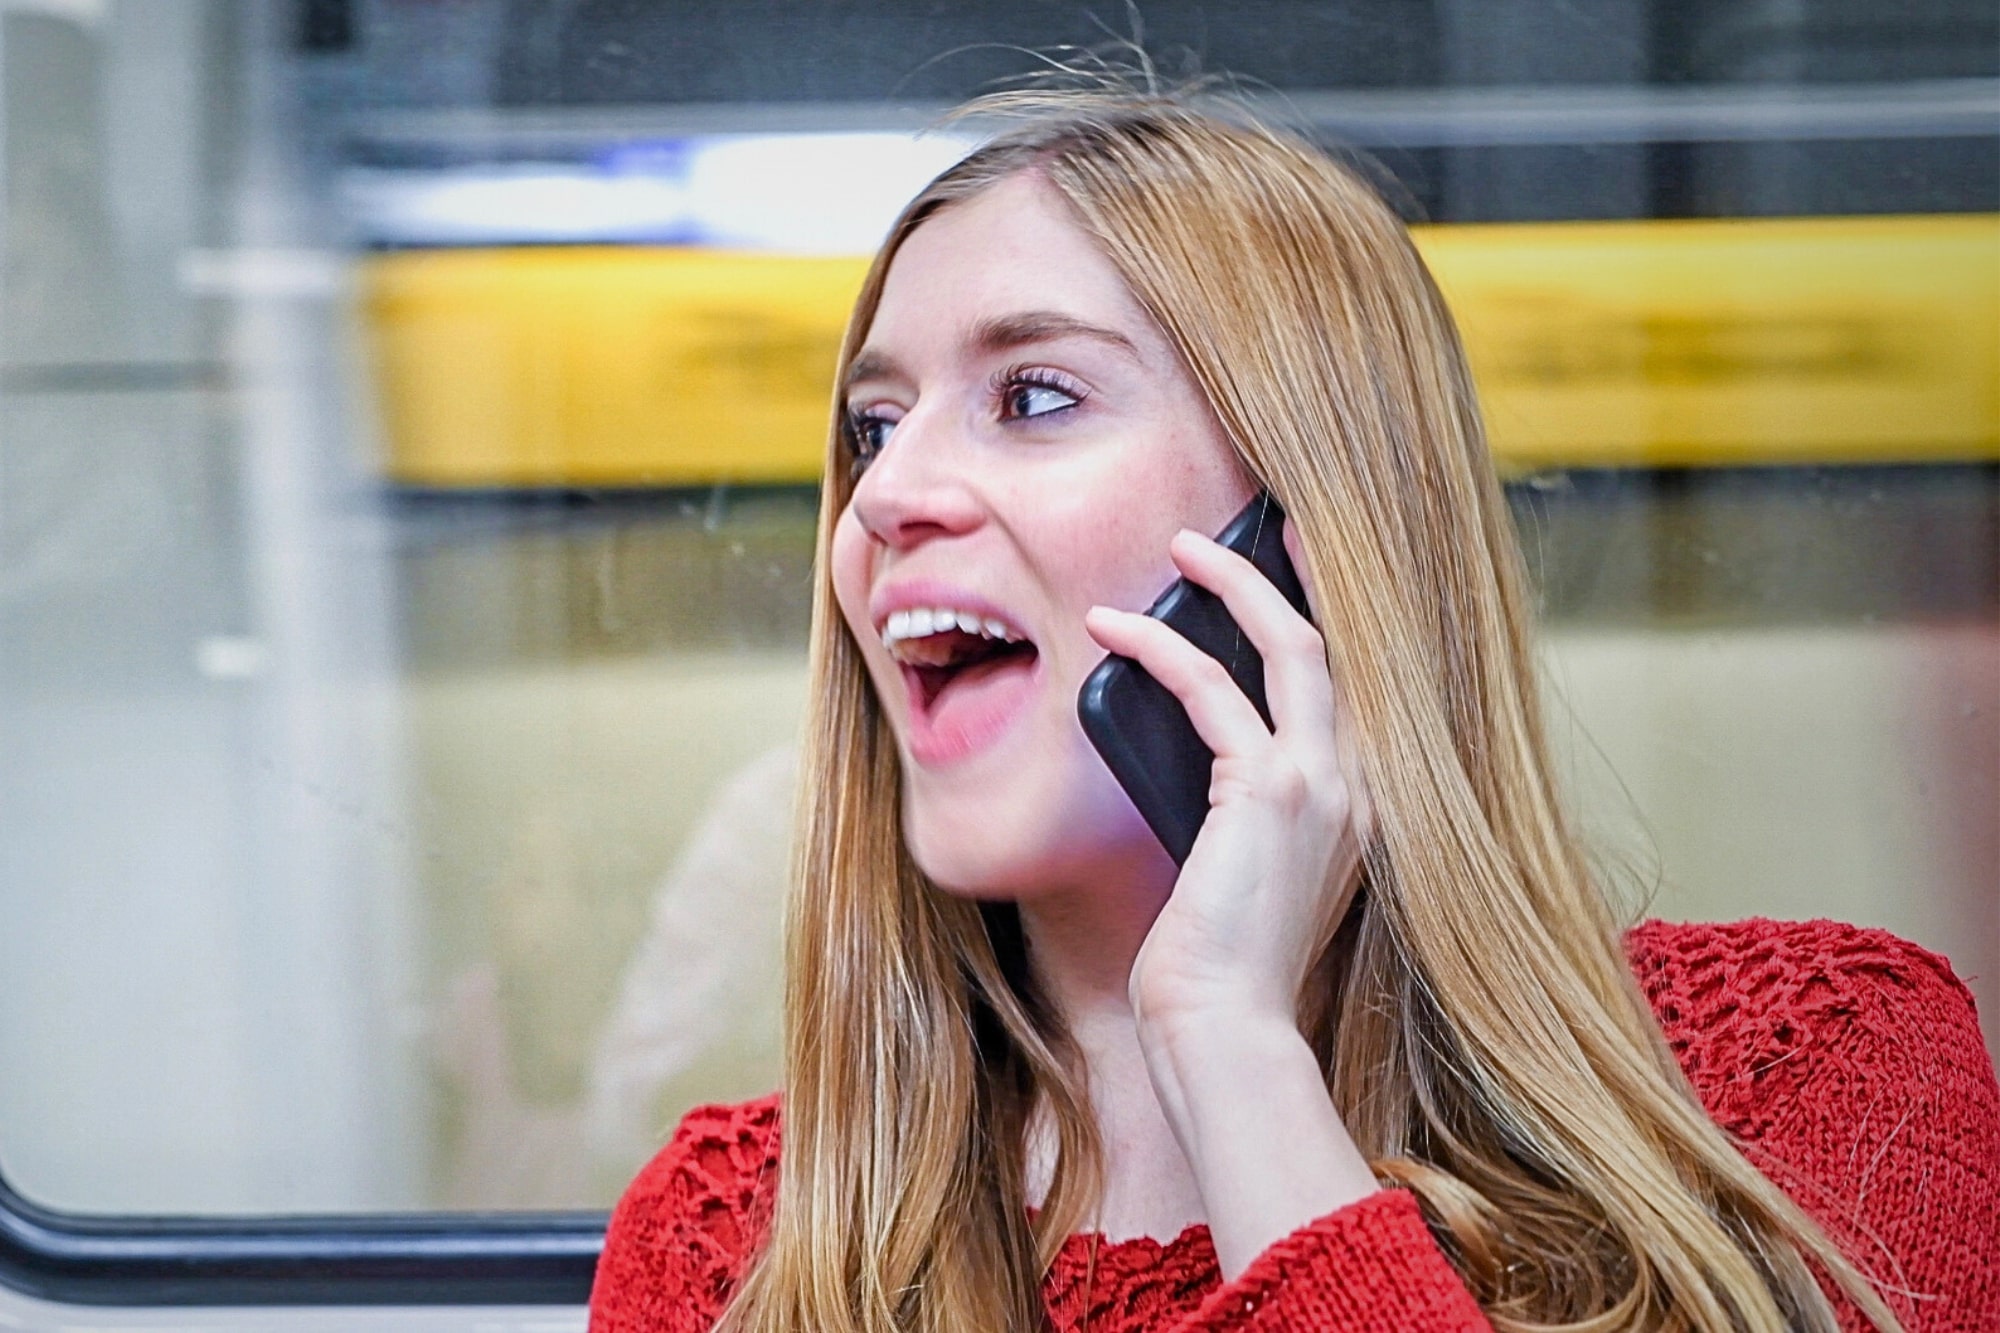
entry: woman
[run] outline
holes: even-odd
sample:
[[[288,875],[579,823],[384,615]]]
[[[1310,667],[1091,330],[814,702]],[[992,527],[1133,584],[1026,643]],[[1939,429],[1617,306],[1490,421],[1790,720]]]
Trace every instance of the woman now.
[[[1298,141],[1164,99],[1095,93],[1038,100],[1030,119],[941,176],[903,213],[869,274],[846,337],[823,518],[788,971],[786,1092],[779,1100],[695,1111],[619,1205],[592,1300],[594,1330],[1373,1329],[1991,1327],[2000,1317],[2000,1102],[1965,992],[1942,961],[1885,935],[1834,926],[1641,927],[1622,942],[1557,802],[1537,712],[1525,582],[1452,322],[1400,224],[1357,178]],[[1208,820],[1178,871],[1087,744],[1073,713],[1079,683],[1106,651],[1133,657],[1181,699],[1215,756]],[[1265,659],[1271,726],[1215,665],[1140,609],[1178,572],[1220,594]],[[1285,539],[1312,597],[1310,624],[1246,563],[1207,538],[1262,487],[1294,516]]]

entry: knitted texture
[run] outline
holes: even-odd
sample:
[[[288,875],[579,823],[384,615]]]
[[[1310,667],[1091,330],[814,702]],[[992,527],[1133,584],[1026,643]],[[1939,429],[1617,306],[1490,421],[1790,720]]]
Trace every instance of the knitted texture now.
[[[1627,936],[1628,957],[1669,1043],[1709,1113],[1740,1142],[1748,1158],[1812,1213],[1874,1279],[1911,1333],[1993,1333],[2000,1321],[2000,1097],[1969,995],[1943,959],[1885,933],[1830,923],[1743,922],[1725,925],[1644,924]],[[1386,1190],[1304,1226],[1263,1251],[1238,1278],[1224,1284],[1206,1228],[1194,1225],[1169,1242],[1069,1236],[1043,1285],[1050,1326],[1059,1333],[1452,1333],[1489,1327],[1405,1191]],[[776,1096],[736,1106],[697,1108],[631,1186],[614,1214],[592,1296],[591,1333],[699,1333],[712,1327],[764,1232],[772,1205],[781,1127]],[[1868,1327],[1845,1301],[1838,1304],[1845,1327]]]

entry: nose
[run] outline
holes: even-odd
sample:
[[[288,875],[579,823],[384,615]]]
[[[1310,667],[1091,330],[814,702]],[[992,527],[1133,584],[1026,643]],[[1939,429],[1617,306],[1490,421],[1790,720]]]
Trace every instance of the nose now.
[[[983,512],[963,453],[946,422],[929,418],[918,408],[897,424],[888,442],[862,472],[849,496],[849,504],[866,533],[892,549],[907,550],[933,539],[964,534],[976,528]]]

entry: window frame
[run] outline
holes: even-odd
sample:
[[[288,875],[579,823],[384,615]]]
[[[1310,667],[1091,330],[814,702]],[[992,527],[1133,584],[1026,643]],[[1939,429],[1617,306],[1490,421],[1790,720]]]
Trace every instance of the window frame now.
[[[42,1205],[18,1193],[0,1171],[0,1287],[35,1299],[94,1307],[577,1306],[587,1304],[609,1217],[598,1210],[198,1216],[120,1215],[74,1212]],[[1884,133],[1872,110],[1846,111],[1840,102],[1850,89],[1788,86],[1778,89],[1554,90],[1495,131],[1491,118],[1508,103],[1504,91],[1490,104],[1464,96],[1446,110],[1425,109],[1413,98],[1293,94],[1282,105],[1353,144],[1377,151],[1434,153],[1484,148],[1538,149],[1615,145],[1678,149],[1690,144],[1868,139]],[[1918,110],[1897,133],[1903,138],[1984,139],[1992,133],[1981,96],[1989,87],[1961,81]],[[1463,221],[1442,208],[1438,221]]]
[[[586,1304],[609,1215],[600,1211],[362,1215],[114,1217],[49,1209],[22,1196],[0,1175],[0,1285],[36,1299],[87,1306],[186,1306],[471,1305],[578,1306]]]

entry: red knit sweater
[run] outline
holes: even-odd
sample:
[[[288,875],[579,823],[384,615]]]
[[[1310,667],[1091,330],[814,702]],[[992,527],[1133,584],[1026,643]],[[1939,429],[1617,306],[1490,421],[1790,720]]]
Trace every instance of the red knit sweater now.
[[[1908,1329],[1994,1333],[2000,1325],[2000,1098],[1968,993],[1943,959],[1885,933],[1823,922],[1799,925],[1756,921],[1727,925],[1644,924],[1627,938],[1629,958],[1675,1053],[1709,1112],[1755,1162],[1821,1221],[1880,1286]],[[1170,1242],[1069,1237],[1043,1287],[1053,1329],[1101,1332],[1452,1333],[1489,1327],[1404,1191],[1389,1189],[1316,1220],[1270,1246],[1236,1280],[1222,1283],[1207,1230],[1197,1225]],[[710,1328],[760,1239],[771,1205],[780,1132],[776,1097],[736,1106],[697,1108],[630,1188],[614,1214],[591,1301],[591,1333],[693,1333]],[[1862,1329],[1860,1316],[1842,1302],[1843,1323]]]

